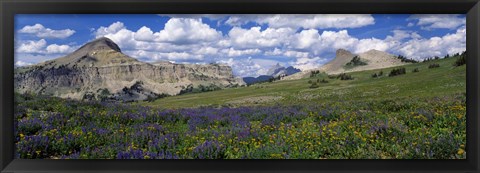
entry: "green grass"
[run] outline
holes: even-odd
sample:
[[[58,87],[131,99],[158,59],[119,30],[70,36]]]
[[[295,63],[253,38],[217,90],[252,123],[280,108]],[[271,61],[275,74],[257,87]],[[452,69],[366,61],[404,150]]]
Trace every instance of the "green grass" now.
[[[225,89],[217,91],[201,93],[187,94],[159,99],[153,102],[139,102],[140,105],[157,107],[162,108],[179,108],[209,106],[240,106],[286,104],[309,102],[331,102],[347,100],[379,100],[391,98],[409,98],[407,97],[427,98],[466,92],[466,66],[453,67],[453,64],[456,60],[456,56],[451,58],[441,59],[428,62],[404,65],[408,74],[391,77],[387,77],[391,70],[397,67],[349,73],[355,80],[348,80],[330,79],[326,76],[321,75],[311,78],[307,78],[296,80],[286,80],[269,83],[263,83],[246,87]],[[327,79],[330,83],[319,83],[320,87],[314,89],[310,88],[309,80],[315,81],[318,79]],[[373,79],[370,75],[383,71],[384,75]],[[428,69],[428,66],[433,63],[441,64],[439,68]],[[255,98],[262,98],[265,97],[274,97],[278,99],[262,100],[256,101]],[[417,67],[420,71],[415,73],[411,71]]]
[[[406,74],[392,77],[387,77],[392,68],[382,69],[384,76],[374,78],[370,76],[378,70],[349,73],[355,80],[330,79],[324,73],[311,78],[260,84],[247,87],[169,97],[150,102],[141,102],[137,105],[117,103],[85,102],[31,94],[16,95],[15,130],[16,158],[29,159],[33,158],[54,159],[62,158],[79,159],[221,159],[466,159],[466,121],[465,66],[453,67],[456,57],[428,62],[406,65]],[[315,81],[325,79],[329,83],[319,83],[319,88],[310,88],[309,80]],[[441,64],[439,68],[427,69],[431,63]],[[186,107],[211,106],[191,109]],[[416,68],[420,71],[415,73],[411,71]]]

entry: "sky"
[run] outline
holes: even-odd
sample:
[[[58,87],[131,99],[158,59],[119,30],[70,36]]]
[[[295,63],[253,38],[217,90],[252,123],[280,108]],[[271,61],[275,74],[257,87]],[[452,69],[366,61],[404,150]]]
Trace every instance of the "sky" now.
[[[303,70],[317,68],[333,59],[337,49],[345,49],[355,53],[360,53],[373,49],[418,60],[430,57],[463,52],[466,48],[466,19],[464,14],[424,14],[420,15],[404,14],[233,14],[141,14],[137,15],[127,14],[83,14],[79,15],[69,14],[17,14],[15,18],[15,66],[22,66],[34,64],[63,56],[74,51],[84,44],[97,38],[106,37],[117,43],[124,53],[141,61],[149,62],[168,61],[176,63],[220,63],[230,65],[235,75],[244,77],[264,75],[270,67],[278,63],[284,66],[291,66]]]

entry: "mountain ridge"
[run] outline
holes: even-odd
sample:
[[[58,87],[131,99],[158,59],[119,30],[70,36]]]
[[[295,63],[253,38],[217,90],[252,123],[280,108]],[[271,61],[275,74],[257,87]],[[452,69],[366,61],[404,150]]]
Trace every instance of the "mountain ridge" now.
[[[399,66],[408,64],[410,63],[403,62],[395,56],[390,54],[386,52],[373,49],[358,54],[354,54],[349,51],[345,49],[337,49],[335,58],[318,68],[313,69],[309,70],[289,76],[285,77],[286,80],[297,79],[304,78],[309,76],[311,71],[317,71],[324,72],[328,74],[337,74],[351,72],[369,70],[385,68]],[[351,62],[355,56],[361,61],[365,63],[364,65],[352,66],[347,66],[347,63]]]
[[[302,70],[297,69],[292,66],[285,67],[280,65],[278,62],[277,64],[273,66],[268,70],[266,75],[274,77],[285,76],[291,75],[301,71]]]
[[[204,65],[196,64],[188,64],[162,63],[151,64],[146,62],[142,62],[122,53],[120,48],[111,40],[107,38],[99,38],[86,44],[70,54],[59,58],[27,67],[17,71],[14,76],[15,80],[15,88],[20,92],[31,92],[50,95],[65,98],[81,99],[90,98],[97,99],[104,97],[114,100],[132,101],[133,100],[144,100],[150,97],[155,97],[159,95],[177,95],[187,88],[195,87],[201,85],[214,85],[222,88],[236,86],[245,85],[242,79],[234,77],[230,66],[215,64],[208,64]],[[130,88],[134,88],[137,92],[128,92],[126,97],[125,93]],[[102,96],[102,93],[111,93],[106,96]]]

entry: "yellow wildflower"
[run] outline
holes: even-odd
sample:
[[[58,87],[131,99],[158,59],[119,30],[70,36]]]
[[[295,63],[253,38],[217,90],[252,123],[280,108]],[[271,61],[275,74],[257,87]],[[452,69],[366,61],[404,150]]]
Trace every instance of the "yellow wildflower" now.
[[[460,148],[457,153],[459,155],[463,155],[465,152],[466,151]]]

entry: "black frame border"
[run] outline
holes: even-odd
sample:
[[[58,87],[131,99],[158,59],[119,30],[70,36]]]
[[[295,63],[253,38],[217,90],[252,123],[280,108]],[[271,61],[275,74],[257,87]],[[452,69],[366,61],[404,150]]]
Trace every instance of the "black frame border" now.
[[[165,0],[84,0],[45,0],[41,1],[29,0],[0,0],[0,66],[0,129],[0,172],[7,172],[394,172],[479,172],[480,139],[479,134],[480,97],[479,88],[480,63],[477,58],[480,54],[480,3],[476,0],[296,0]],[[338,14],[345,13],[349,14],[382,13],[396,14],[415,13],[419,14],[436,13],[450,14],[457,13],[467,14],[467,134],[467,159],[463,160],[39,160],[13,159],[13,137],[13,97],[14,14],[41,14],[43,13],[62,14],[135,14],[148,13],[155,14],[159,13],[168,14],[182,13],[195,14],[242,14],[295,13],[300,14],[327,13]]]

